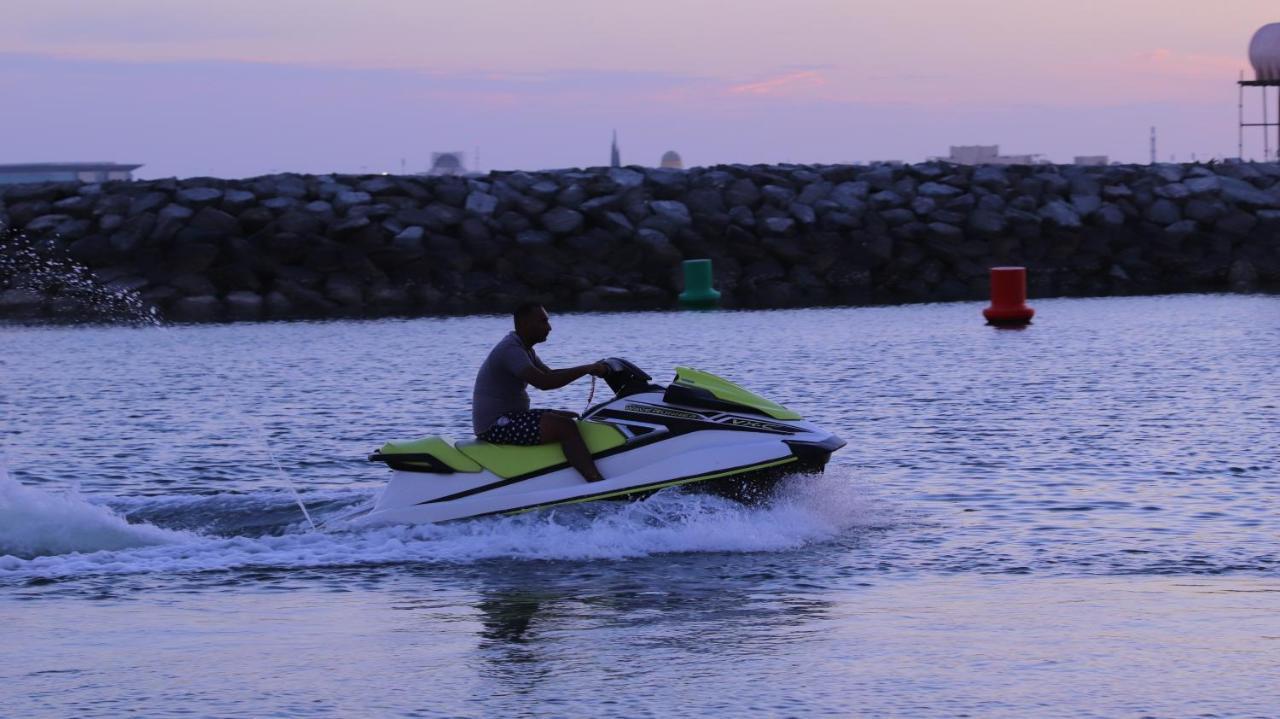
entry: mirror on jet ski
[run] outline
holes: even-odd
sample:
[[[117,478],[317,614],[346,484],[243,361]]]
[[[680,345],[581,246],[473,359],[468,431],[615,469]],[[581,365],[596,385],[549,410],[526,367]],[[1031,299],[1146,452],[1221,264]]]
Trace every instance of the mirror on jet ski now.
[[[621,397],[646,391],[656,390],[661,391],[662,388],[656,387],[650,383],[652,377],[632,363],[622,358],[611,357],[601,361],[610,367],[610,372],[604,376],[604,380],[614,392],[616,396]]]

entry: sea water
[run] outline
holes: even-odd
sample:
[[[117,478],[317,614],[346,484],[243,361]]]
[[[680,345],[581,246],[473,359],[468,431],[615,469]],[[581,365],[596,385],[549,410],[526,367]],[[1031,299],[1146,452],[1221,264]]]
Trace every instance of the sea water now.
[[[984,327],[974,304],[752,312],[557,315],[542,357],[553,367],[624,356],[666,383],[678,363],[717,373],[798,411],[849,441],[822,476],[789,479],[773,502],[757,508],[671,489],[643,502],[593,504],[448,524],[352,529],[334,519],[370,502],[388,472],[364,457],[388,439],[468,434],[470,382],[487,349],[509,329],[506,317],[181,326],[0,326],[0,716],[726,716],[1280,716],[1280,383],[1280,298],[1257,295],[1037,301],[1037,322],[1021,332]],[[581,411],[590,390],[586,380],[534,398],[536,404]],[[292,483],[322,528],[313,532],[289,491]]]

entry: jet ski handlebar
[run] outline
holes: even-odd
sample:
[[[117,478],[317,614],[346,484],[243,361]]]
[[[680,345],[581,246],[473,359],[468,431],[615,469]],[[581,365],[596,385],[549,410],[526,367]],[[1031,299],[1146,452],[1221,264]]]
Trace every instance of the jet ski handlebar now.
[[[655,390],[661,391],[662,389],[651,384],[651,376],[629,361],[621,358],[612,357],[600,360],[609,367],[609,372],[602,377],[617,396],[625,396],[641,392]]]

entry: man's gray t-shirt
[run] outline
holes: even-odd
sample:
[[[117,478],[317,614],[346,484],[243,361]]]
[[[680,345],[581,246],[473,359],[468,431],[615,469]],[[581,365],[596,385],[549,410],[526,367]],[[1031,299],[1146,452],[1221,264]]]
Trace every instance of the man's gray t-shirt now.
[[[492,350],[478,372],[473,391],[473,429],[477,435],[490,428],[501,415],[511,412],[529,410],[530,401],[526,391],[527,383],[520,376],[526,369],[532,366],[549,371],[531,348],[525,346],[514,330],[501,340]]]

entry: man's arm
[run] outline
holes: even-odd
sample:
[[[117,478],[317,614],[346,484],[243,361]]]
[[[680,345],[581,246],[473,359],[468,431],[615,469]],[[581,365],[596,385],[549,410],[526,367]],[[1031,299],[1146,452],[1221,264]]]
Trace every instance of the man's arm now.
[[[588,374],[602,376],[608,372],[608,366],[602,362],[597,362],[592,364],[562,369],[543,369],[533,365],[526,367],[520,374],[520,378],[539,390],[551,390],[560,388]]]

